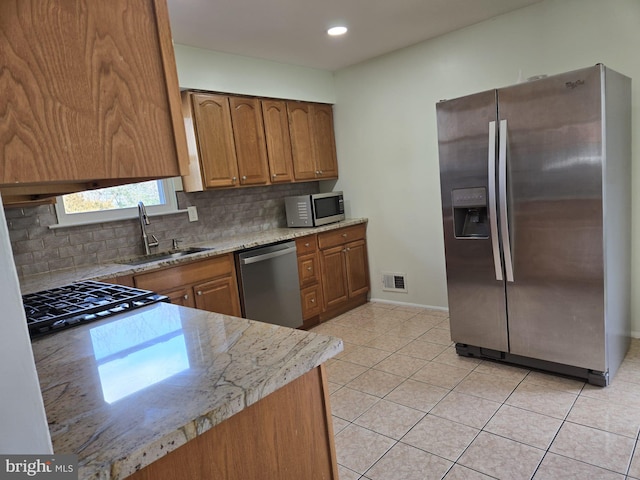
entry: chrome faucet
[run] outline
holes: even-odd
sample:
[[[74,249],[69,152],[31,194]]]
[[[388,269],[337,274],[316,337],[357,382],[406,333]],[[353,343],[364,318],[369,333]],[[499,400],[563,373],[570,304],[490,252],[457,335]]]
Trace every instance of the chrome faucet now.
[[[138,204],[138,210],[139,218],[142,234],[142,239],[145,252],[146,256],[150,254],[150,247],[157,247],[159,244],[158,240],[152,233],[151,238],[152,239],[150,242],[146,230],[146,226],[151,224],[149,220],[144,203],[141,200]]]

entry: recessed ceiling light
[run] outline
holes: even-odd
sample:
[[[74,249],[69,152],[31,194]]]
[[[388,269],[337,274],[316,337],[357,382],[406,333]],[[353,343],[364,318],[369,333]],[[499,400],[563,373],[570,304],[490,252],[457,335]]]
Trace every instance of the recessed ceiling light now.
[[[348,31],[347,27],[343,26],[334,26],[336,27],[329,28],[327,31],[328,35],[333,36],[338,36],[343,35]]]

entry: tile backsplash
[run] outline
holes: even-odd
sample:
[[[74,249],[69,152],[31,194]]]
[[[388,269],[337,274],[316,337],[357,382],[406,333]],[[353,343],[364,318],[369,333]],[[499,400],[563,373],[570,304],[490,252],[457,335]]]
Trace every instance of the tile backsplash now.
[[[57,223],[54,205],[24,208],[10,208],[5,211],[16,266],[19,277],[78,266],[107,262],[113,260],[143,254],[139,222],[137,218],[113,222],[53,229],[48,227]],[[212,240],[233,235],[286,226],[284,206],[284,197],[319,192],[318,182],[308,182],[258,187],[210,191],[191,193],[177,192],[179,209],[196,206],[199,220],[190,223],[186,212],[152,217],[146,233],[156,235],[160,243],[159,250],[171,249],[173,239],[180,239],[186,244]]]

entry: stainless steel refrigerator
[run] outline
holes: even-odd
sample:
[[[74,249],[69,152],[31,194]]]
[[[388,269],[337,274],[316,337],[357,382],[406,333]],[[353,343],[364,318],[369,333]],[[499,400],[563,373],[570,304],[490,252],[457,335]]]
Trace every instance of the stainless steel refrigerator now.
[[[458,354],[495,359],[583,378],[596,385],[607,385],[620,364],[628,348],[630,333],[631,189],[631,79],[600,65],[584,69],[437,103],[437,112],[442,205],[451,334]]]

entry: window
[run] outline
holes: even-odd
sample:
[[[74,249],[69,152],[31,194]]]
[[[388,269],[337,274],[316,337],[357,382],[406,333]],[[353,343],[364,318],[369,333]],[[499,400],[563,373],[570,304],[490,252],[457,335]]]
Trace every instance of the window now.
[[[158,215],[178,212],[175,191],[181,188],[174,184],[174,179],[164,179],[80,192],[57,197],[55,206],[59,224],[51,227],[58,227],[105,222],[138,217],[137,205],[139,201],[144,202],[149,215]]]

